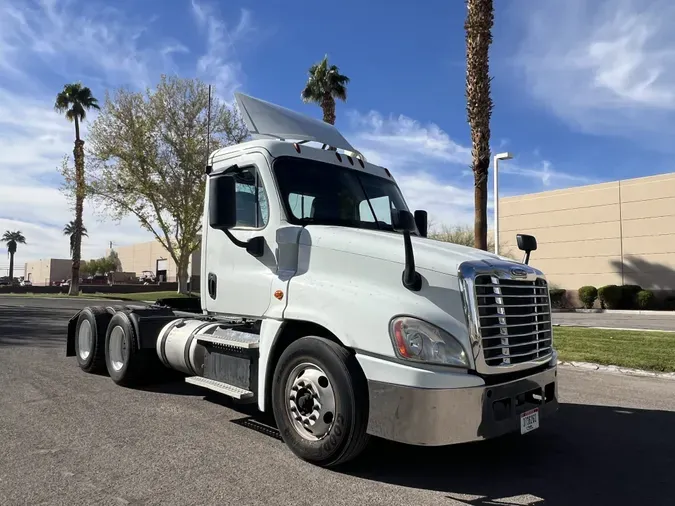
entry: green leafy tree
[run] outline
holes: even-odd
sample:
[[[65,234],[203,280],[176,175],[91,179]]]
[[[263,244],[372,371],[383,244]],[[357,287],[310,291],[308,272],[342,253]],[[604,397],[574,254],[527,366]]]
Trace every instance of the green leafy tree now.
[[[302,100],[306,103],[314,103],[319,104],[323,111],[323,121],[334,126],[336,117],[335,110],[336,99],[347,101],[347,86],[350,80],[347,76],[340,74],[338,66],[328,64],[328,56],[326,55],[321,62],[312,65],[308,71],[308,79],[304,88],[301,93]]]
[[[21,231],[12,231],[6,230],[2,237],[2,240],[6,245],[10,259],[9,270],[9,277],[10,283],[13,283],[14,277],[14,257],[17,250],[17,244],[26,244],[26,240]]]
[[[487,250],[487,221],[488,173],[490,162],[490,121],[493,104],[490,93],[489,58],[489,48],[492,41],[492,28],[494,20],[493,0],[467,0],[467,16],[465,22],[466,54],[466,92],[468,121],[470,126],[472,143],[472,168],[474,175],[474,198],[475,208],[474,241],[476,248]]]
[[[73,152],[75,167],[74,179],[75,183],[74,191],[75,199],[75,216],[71,238],[72,271],[69,295],[79,295],[79,287],[81,251],[83,205],[85,196],[84,155],[84,143],[80,135],[80,122],[85,120],[87,111],[91,109],[99,109],[98,101],[93,95],[91,90],[80,83],[65,84],[62,91],[57,95],[55,103],[55,110],[63,115],[75,125],[75,144]]]
[[[239,143],[248,138],[248,131],[236,109],[231,109],[216,98],[212,99],[210,123],[210,130],[207,130],[209,102],[208,88],[201,80],[162,76],[156,88],[143,93],[119,89],[113,94],[107,94],[104,106],[89,130],[87,164],[87,192],[106,215],[116,220],[128,215],[134,215],[145,229],[152,233],[173,258],[177,266],[179,292],[186,293],[188,277],[187,270],[191,254],[199,247],[205,187],[204,171],[208,144],[212,151],[228,145]],[[207,144],[207,131],[211,139]]]
[[[75,234],[76,228],[75,221],[71,221],[65,225],[63,231],[64,235],[69,236],[70,246],[70,253],[72,257],[74,249]],[[88,233],[86,228],[82,224],[81,231],[81,237],[88,237]],[[83,261],[81,261],[80,270],[82,267]]]

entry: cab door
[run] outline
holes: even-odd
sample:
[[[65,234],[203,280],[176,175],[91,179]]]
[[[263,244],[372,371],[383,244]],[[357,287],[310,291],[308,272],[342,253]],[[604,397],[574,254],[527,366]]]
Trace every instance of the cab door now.
[[[274,192],[267,158],[260,153],[256,152],[237,157],[235,165],[222,173],[235,176],[236,185],[237,225],[228,231],[239,241],[246,242],[255,237],[263,237],[263,256],[254,256],[245,249],[234,244],[224,231],[209,228],[208,232],[206,258],[207,292],[207,308],[209,312],[256,318],[263,316],[269,307],[272,284],[277,275],[278,268],[276,256],[276,232],[279,219],[279,207],[275,199],[270,197]]]

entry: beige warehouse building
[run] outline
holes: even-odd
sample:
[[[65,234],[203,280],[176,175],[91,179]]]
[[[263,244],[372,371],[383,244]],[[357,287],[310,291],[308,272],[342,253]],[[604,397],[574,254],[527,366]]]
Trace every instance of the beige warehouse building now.
[[[24,277],[36,286],[49,286],[54,283],[69,279],[71,277],[72,261],[69,259],[58,259],[48,258],[26,262],[24,268]]]
[[[531,264],[544,272],[553,286],[575,291],[583,285],[636,284],[651,290],[675,290],[675,173],[667,174],[512,197],[500,199],[500,243],[508,250],[517,251],[515,237],[517,233],[532,234],[538,239],[538,250],[532,254]]]
[[[127,273],[135,273],[135,276],[140,277],[144,271],[150,271],[155,275],[156,279],[172,283],[177,281],[177,271],[176,264],[167,251],[157,240],[112,248],[118,255],[121,265],[121,271]],[[26,262],[25,267],[25,277],[36,286],[45,286],[71,278],[72,261],[68,259],[58,259],[48,258]],[[198,248],[191,256],[188,268],[188,275],[193,289],[198,289],[200,280],[201,253]],[[105,256],[109,255],[112,250],[106,249]]]
[[[168,251],[157,240],[125,246],[115,247],[114,251],[118,254],[123,272],[135,272],[138,277],[145,271],[153,272],[159,281],[177,282],[177,266]],[[198,287],[201,262],[201,252],[198,248],[191,256],[187,275],[191,278],[193,287]],[[111,252],[108,248],[106,255]]]

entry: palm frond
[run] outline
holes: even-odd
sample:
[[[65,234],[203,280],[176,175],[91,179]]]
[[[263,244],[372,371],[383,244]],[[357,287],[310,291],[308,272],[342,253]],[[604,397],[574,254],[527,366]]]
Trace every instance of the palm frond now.
[[[350,78],[340,73],[338,66],[329,64],[327,54],[320,62],[311,65],[308,70],[308,78],[304,88],[301,93],[302,100],[306,103],[312,102],[321,104],[327,95],[346,102],[347,96],[347,85],[350,81]]]
[[[56,97],[54,108],[59,113],[65,113],[66,118],[70,121],[74,121],[75,119],[82,120],[86,119],[86,111],[90,109],[100,109],[98,101],[94,96],[90,88],[82,86],[81,83],[73,83],[65,85],[63,89]]]

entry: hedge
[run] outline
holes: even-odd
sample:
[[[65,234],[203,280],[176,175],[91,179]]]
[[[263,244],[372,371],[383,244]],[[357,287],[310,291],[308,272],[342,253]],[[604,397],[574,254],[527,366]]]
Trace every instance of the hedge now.
[[[551,306],[554,308],[562,308],[565,300],[566,290],[557,288],[551,288],[549,291],[551,302]]]
[[[619,309],[621,302],[623,292],[620,286],[616,285],[606,285],[598,289],[598,296],[600,300],[602,307],[608,309]]]
[[[637,285],[623,285],[620,287],[621,291],[621,297],[619,305],[621,309],[633,309],[638,306],[638,294],[643,291],[641,286]]]
[[[593,286],[582,286],[578,291],[579,297],[583,304],[585,308],[589,309],[593,307],[595,301],[598,296],[598,289]]]
[[[636,300],[637,304],[640,309],[649,309],[654,306],[655,297],[654,293],[649,290],[642,290],[637,293]]]

